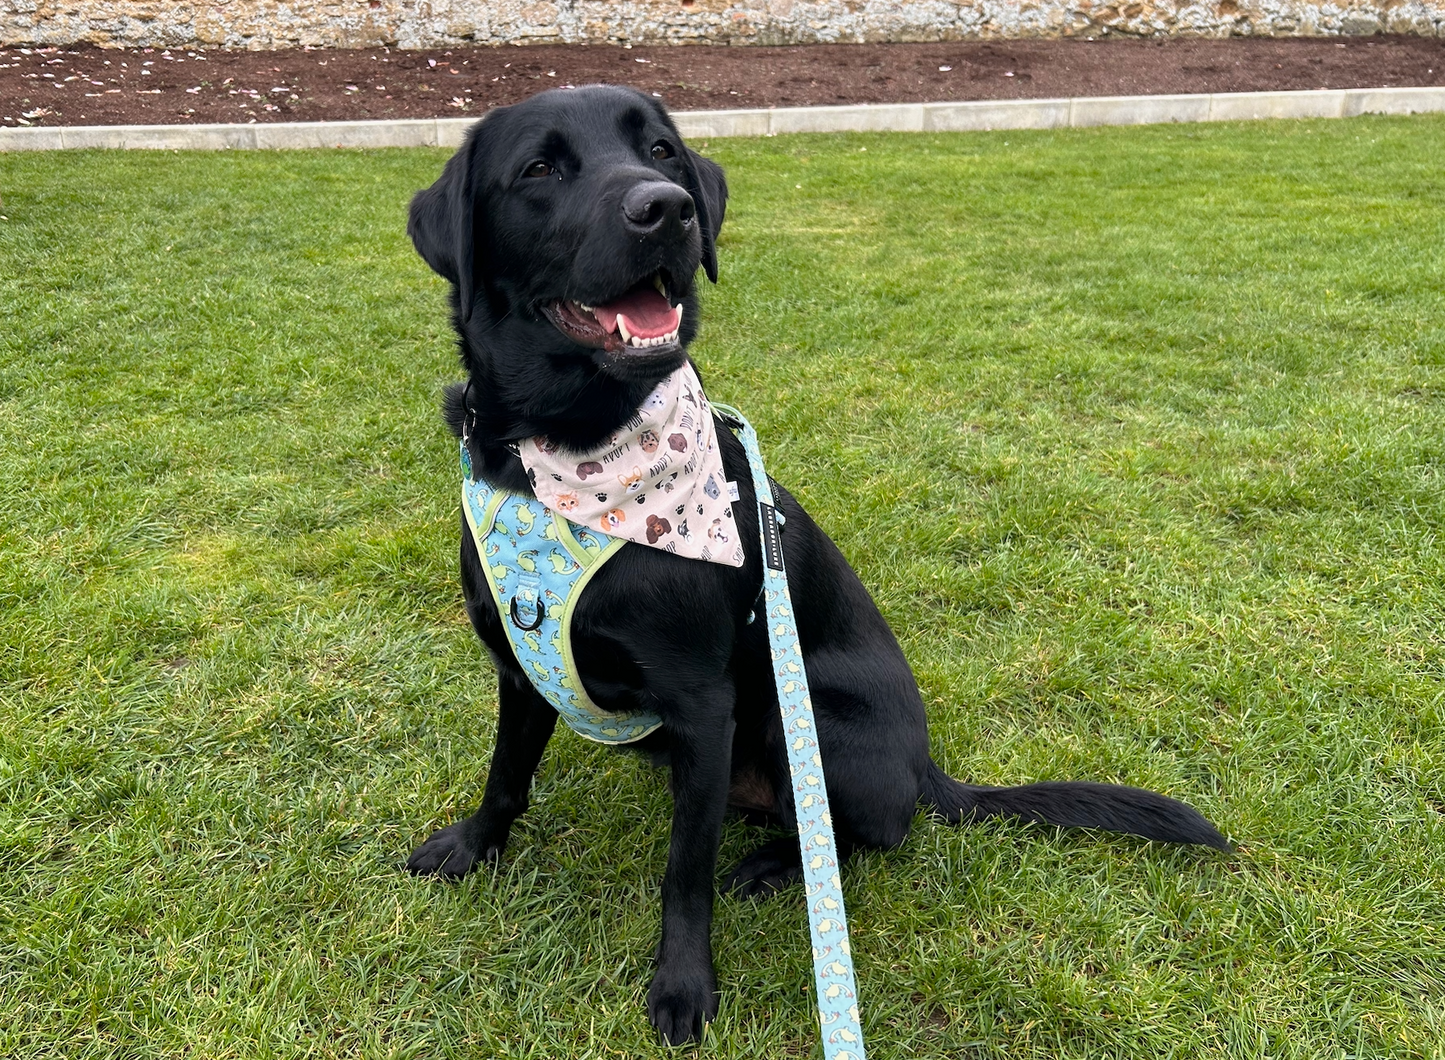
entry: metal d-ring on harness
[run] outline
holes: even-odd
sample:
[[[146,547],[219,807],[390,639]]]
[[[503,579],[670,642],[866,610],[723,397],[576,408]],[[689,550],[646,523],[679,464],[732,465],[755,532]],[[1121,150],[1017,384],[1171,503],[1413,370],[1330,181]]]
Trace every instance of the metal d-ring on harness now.
[[[738,410],[713,402],[713,408],[738,435],[746,453],[759,509],[764,568],[762,616],[767,628],[785,736],[797,820],[814,961],[815,983],[825,1060],[866,1060],[858,1012],[854,973],[839,873],[840,868],[811,701],[784,568],[781,533],[784,517],[776,508],[753,428]]]
[[[529,621],[523,621],[519,613],[519,593],[511,598],[509,609],[510,619],[517,628],[525,632],[535,631],[540,627],[545,616],[545,610],[540,600],[534,594],[531,602],[534,609],[533,618]]]

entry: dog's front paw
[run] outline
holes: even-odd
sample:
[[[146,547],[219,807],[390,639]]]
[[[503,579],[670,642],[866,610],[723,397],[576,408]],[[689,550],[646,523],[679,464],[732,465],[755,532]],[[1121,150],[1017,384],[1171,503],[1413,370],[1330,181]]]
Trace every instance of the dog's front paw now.
[[[484,861],[495,862],[501,856],[502,844],[474,844],[469,834],[469,821],[462,821],[435,832],[412,853],[406,864],[407,870],[416,875],[434,875],[454,879],[462,877]]]
[[[667,1044],[676,1046],[700,1039],[704,1024],[717,1016],[719,1000],[715,976],[711,967],[673,972],[665,965],[660,967],[649,988],[647,1003],[649,1019]]]

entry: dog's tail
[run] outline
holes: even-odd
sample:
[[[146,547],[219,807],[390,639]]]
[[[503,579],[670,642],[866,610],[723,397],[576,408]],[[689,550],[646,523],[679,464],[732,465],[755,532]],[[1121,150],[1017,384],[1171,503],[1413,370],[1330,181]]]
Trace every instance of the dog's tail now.
[[[1093,828],[1136,835],[1153,840],[1204,845],[1232,852],[1234,846],[1202,815],[1184,803],[1150,791],[1126,786],[1088,782],[1044,782],[1013,787],[972,786],[953,779],[931,761],[923,787],[923,801],[953,825],[993,817],[1011,817],[1058,826]]]

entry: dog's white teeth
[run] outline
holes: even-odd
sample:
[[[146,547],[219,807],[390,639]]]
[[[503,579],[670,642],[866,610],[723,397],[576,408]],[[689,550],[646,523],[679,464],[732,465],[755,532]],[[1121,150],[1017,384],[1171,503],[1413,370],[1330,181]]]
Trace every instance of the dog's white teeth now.
[[[652,337],[635,336],[627,332],[619,317],[618,325],[625,337],[625,344],[632,348],[639,349],[657,347],[666,345],[678,341],[678,331],[674,331],[662,336]]]
[[[655,274],[653,278],[653,284],[656,290],[665,297],[667,296],[667,292],[659,274]]]
[[[576,303],[581,310],[588,313],[592,313],[594,310],[592,306],[585,305],[579,302],[580,303]]]
[[[617,328],[624,342],[632,344],[633,337],[626,325],[624,316],[619,313],[616,322]]]

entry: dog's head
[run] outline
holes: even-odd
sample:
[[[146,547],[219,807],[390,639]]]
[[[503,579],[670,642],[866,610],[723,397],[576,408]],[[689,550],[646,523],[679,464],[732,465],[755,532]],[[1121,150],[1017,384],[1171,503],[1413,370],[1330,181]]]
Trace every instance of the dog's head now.
[[[632,89],[601,85],[543,92],[521,103],[493,111],[474,126],[435,184],[414,196],[407,229],[418,251],[431,267],[454,285],[455,315],[470,370],[483,373],[489,386],[513,391],[530,402],[574,389],[590,374],[649,387],[679,366],[697,326],[695,278],[699,265],[717,281],[716,241],[728,196],[721,168],[688,149],[660,102]]]

